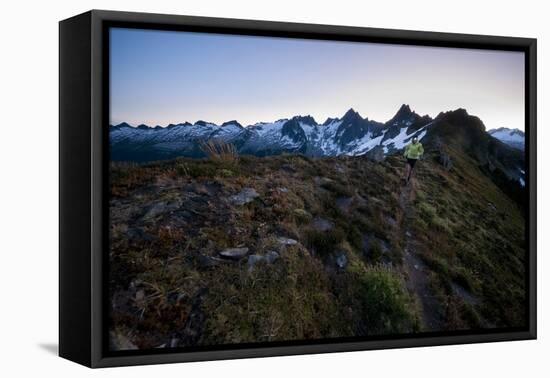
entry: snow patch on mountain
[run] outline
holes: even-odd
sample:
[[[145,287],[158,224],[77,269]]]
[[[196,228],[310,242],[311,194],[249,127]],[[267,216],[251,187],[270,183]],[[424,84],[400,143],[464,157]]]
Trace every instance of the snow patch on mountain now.
[[[392,150],[400,150],[404,148],[415,136],[420,140],[426,135],[428,126],[432,124],[431,123],[411,133],[409,131],[409,127],[407,126],[401,128],[399,134],[393,138],[383,141],[381,145],[382,145],[386,154]]]

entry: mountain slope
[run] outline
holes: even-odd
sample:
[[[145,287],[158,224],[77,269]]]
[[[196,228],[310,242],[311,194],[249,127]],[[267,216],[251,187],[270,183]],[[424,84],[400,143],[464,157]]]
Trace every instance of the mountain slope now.
[[[382,335],[438,331],[448,332],[525,326],[525,218],[519,205],[499,187],[484,168],[484,162],[498,160],[502,143],[492,153],[489,141],[478,148],[469,143],[480,131],[476,119],[460,113],[442,115],[433,126],[439,129],[432,139],[426,139],[426,157],[418,163],[415,184],[410,190],[400,185],[404,162],[400,155],[389,155],[384,161],[374,162],[363,156],[311,158],[300,154],[262,157],[241,156],[238,163],[188,158],[138,165],[111,164],[110,300],[110,331],[112,349],[142,349]],[[451,170],[440,162],[442,147],[453,161]],[[470,130],[456,131],[457,122]]]
[[[524,153],[507,145],[492,137],[485,131],[485,127],[479,118],[468,114],[463,108],[453,111],[439,114],[430,125],[429,131],[422,142],[430,148],[440,150],[440,143],[448,154],[469,160],[473,166],[480,170],[505,192],[519,203],[525,205],[525,158]]]

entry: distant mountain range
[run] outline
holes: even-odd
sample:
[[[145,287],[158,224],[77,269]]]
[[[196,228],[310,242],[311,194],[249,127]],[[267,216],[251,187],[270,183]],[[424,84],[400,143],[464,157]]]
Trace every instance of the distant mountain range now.
[[[450,146],[459,144],[460,148],[476,158],[480,164],[492,172],[497,168],[506,177],[524,184],[524,158],[523,154],[524,136],[521,131],[501,128],[487,132],[481,120],[462,109],[441,113],[436,117],[420,116],[404,103],[391,120],[383,123],[368,119],[351,109],[340,118],[330,118],[320,125],[312,116],[298,116],[269,123],[259,123],[245,127],[236,121],[229,121],[219,125],[202,121],[171,124],[165,127],[141,125],[133,127],[126,123],[110,127],[111,160],[143,162],[181,157],[204,157],[201,144],[210,140],[221,140],[233,144],[240,154],[263,156],[276,155],[284,153],[298,153],[313,157],[334,156],[357,156],[376,152],[382,156],[398,152],[416,136],[426,145],[441,141]]]
[[[524,151],[525,147],[525,135],[523,131],[516,129],[512,129],[501,127],[503,128],[493,129],[487,132],[492,136],[498,139],[504,143],[514,148]]]
[[[203,142],[214,139],[220,139],[235,145],[241,154],[250,154],[258,156],[275,155],[283,153],[300,153],[311,156],[362,155],[379,145],[386,154],[401,149],[415,135],[421,138],[426,134],[426,126],[433,120],[426,116],[422,117],[412,111],[408,105],[403,105],[390,121],[382,123],[364,118],[351,108],[342,118],[330,118],[320,125],[312,116],[297,116],[290,119],[283,119],[270,123],[259,123],[244,127],[236,121],[225,122],[221,125],[200,121],[193,124],[188,123],[172,124],[165,127],[151,127],[144,125],[133,127],[125,123],[110,127],[111,154],[113,160],[129,160],[144,161],[172,158],[177,156],[198,157],[204,156],[199,146]]]

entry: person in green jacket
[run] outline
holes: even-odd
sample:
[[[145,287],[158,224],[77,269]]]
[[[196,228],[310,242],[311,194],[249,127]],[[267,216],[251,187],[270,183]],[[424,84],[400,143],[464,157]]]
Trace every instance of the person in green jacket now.
[[[406,146],[403,156],[407,159],[406,168],[405,181],[408,183],[413,175],[415,163],[423,156],[424,150],[422,144],[419,142],[417,137],[415,136],[410,144]]]

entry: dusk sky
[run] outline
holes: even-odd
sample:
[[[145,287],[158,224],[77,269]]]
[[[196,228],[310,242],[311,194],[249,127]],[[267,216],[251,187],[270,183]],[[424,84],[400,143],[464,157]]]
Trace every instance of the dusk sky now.
[[[460,107],[481,118],[488,129],[502,127],[524,129],[524,53],[465,49],[406,46],[396,45],[257,37],[115,28],[111,30],[111,125],[125,121],[134,126],[144,123],[151,126],[203,120],[219,124],[234,119],[246,126],[261,121],[267,122],[299,115],[311,115],[321,124],[328,117],[340,117],[352,107],[364,117],[382,122],[389,120],[404,102],[419,114],[435,117],[441,111],[453,110]]]

